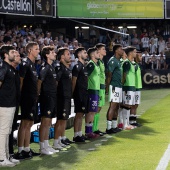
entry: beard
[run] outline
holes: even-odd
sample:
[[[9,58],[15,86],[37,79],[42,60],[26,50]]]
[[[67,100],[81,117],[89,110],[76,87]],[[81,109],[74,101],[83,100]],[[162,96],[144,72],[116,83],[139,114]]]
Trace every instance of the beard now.
[[[15,58],[9,58],[8,60],[11,62],[15,61]]]

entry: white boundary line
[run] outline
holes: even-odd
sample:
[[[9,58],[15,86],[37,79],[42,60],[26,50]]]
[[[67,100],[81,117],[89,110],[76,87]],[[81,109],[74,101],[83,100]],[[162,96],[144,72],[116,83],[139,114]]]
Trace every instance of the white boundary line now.
[[[157,170],[166,170],[167,167],[170,160],[170,145],[169,143],[168,147],[164,153],[164,154],[161,159],[156,169]]]

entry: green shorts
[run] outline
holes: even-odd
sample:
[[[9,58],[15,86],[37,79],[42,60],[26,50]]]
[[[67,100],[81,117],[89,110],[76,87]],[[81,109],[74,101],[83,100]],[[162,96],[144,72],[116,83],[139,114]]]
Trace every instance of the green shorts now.
[[[99,102],[98,106],[101,107],[105,105],[105,89],[100,89],[99,92]]]

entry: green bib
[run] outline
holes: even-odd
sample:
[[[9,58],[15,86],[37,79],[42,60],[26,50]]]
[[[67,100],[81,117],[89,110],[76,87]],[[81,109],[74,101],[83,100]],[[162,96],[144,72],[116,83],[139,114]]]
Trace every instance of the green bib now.
[[[105,66],[103,61],[101,60],[99,60],[98,63],[100,70],[100,84],[105,85]]]
[[[89,65],[93,65],[94,68],[90,75],[88,75],[88,89],[93,90],[100,90],[100,69],[98,65],[94,62],[91,60],[90,60],[88,64]],[[88,69],[88,66],[87,67]]]
[[[133,64],[128,60],[127,59],[124,63],[125,65],[125,62],[129,62],[130,66],[130,70],[126,73],[126,78],[125,82],[123,86],[123,90],[132,91],[136,90],[135,89],[135,65]]]
[[[137,70],[135,76],[135,85],[136,89],[141,89],[142,87],[142,83],[141,74],[141,70],[138,64],[136,63],[137,67]]]

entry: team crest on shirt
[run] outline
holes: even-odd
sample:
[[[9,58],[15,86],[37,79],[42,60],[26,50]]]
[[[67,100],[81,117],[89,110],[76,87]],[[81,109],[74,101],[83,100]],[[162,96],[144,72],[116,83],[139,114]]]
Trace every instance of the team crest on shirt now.
[[[29,66],[32,68],[32,65]]]
[[[69,76],[70,80],[72,77],[72,73],[70,73]]]
[[[48,112],[47,110],[47,114],[50,115],[51,113],[50,109]]]
[[[66,113],[63,113],[64,118],[66,115]]]
[[[56,74],[53,74],[53,77],[56,78]]]
[[[30,113],[30,116],[33,117],[33,113]]]
[[[21,60],[26,62],[27,60],[27,58],[24,58]]]
[[[82,107],[82,110],[85,110],[85,107]]]

